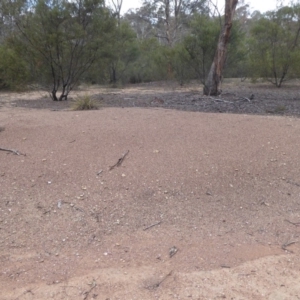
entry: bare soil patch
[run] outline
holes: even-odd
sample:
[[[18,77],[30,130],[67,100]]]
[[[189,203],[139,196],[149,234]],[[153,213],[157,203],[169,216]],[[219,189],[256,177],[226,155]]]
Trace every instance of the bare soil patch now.
[[[100,102],[103,108],[96,111],[70,111],[68,102],[53,102],[42,93],[0,94],[0,148],[17,150],[21,155],[0,149],[0,186],[1,190],[0,213],[0,299],[206,299],[300,299],[300,293],[300,202],[300,146],[299,94],[296,85],[281,90],[242,83],[239,87],[229,82],[220,97],[203,97],[195,84],[182,88],[174,84],[138,85],[119,90],[93,88],[76,92],[89,94]],[[225,114],[211,112],[231,112]]]

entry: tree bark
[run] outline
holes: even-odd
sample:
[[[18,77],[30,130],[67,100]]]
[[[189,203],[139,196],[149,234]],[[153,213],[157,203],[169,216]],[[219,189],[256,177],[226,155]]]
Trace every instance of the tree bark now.
[[[232,22],[234,14],[238,1],[239,0],[225,0],[225,22],[221,31],[219,37],[217,48],[214,59],[209,72],[207,79],[206,79],[203,91],[204,95],[219,95],[221,92],[220,88],[220,84],[222,79],[222,74],[226,58],[227,49],[228,41],[229,43],[230,34],[232,26]]]

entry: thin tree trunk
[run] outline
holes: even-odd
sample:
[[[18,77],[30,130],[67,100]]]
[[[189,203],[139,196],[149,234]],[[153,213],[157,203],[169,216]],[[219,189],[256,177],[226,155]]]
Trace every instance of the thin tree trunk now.
[[[225,22],[221,31],[218,42],[217,48],[214,59],[209,72],[207,79],[206,79],[203,91],[204,95],[218,95],[222,92],[219,87],[222,79],[222,74],[226,58],[227,49],[228,41],[229,43],[230,34],[232,26],[232,21],[237,4],[239,0],[225,0]]]

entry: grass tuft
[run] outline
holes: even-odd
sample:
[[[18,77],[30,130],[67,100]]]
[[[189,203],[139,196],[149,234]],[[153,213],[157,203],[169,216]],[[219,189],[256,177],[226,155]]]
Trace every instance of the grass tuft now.
[[[85,96],[78,97],[75,99],[73,104],[72,107],[73,110],[95,110],[99,108],[99,107],[95,100],[94,100],[88,95],[83,95]]]

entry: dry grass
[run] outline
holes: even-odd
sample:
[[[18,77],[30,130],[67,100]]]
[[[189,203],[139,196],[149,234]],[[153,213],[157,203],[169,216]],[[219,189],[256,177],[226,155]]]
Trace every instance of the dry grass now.
[[[92,99],[89,95],[85,95],[83,96],[77,97],[74,101],[72,105],[72,109],[75,110],[95,110],[99,109],[99,106],[96,101]]]

